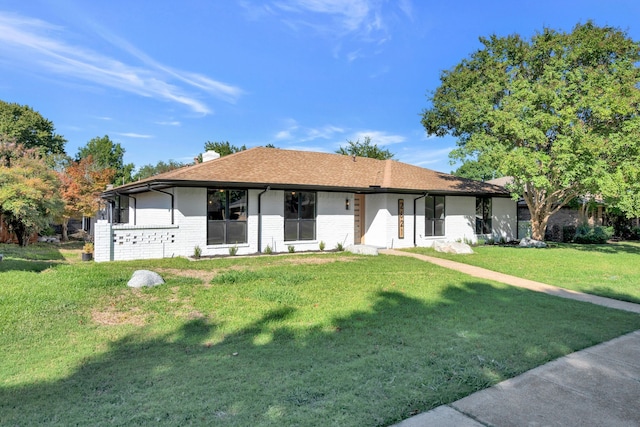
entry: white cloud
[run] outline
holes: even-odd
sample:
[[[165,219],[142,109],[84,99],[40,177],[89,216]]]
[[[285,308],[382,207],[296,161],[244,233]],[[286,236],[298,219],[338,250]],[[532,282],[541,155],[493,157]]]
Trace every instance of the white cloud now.
[[[406,137],[399,135],[389,134],[383,131],[368,130],[364,130],[353,133],[349,140],[354,141],[360,140],[360,142],[364,142],[365,137],[371,138],[371,143],[379,146],[383,146],[402,143],[406,141]]]
[[[153,138],[153,135],[141,134],[128,132],[124,133],[117,133],[117,132],[114,134],[121,136],[130,138],[145,139]]]
[[[200,99],[205,93],[228,102],[235,102],[243,93],[240,88],[220,82],[196,73],[177,70],[157,62],[125,41],[103,31],[99,31],[105,39],[136,58],[140,65],[128,64],[85,47],[68,43],[64,38],[66,34],[64,28],[43,21],[0,11],[0,53],[11,60],[24,65],[33,65],[32,69],[38,69],[47,74],[53,73],[71,79],[77,79],[101,86],[113,88],[142,96],[155,98],[182,104],[197,113],[208,114],[213,111]]]
[[[272,7],[263,7],[259,15],[254,12],[250,12],[250,16],[254,18],[258,17],[275,16],[295,31],[310,31],[335,40],[346,38],[358,42],[373,43],[379,45],[389,40],[391,31],[390,24],[400,15],[404,15],[411,19],[412,15],[411,0],[401,0],[399,4],[395,1],[378,0],[275,0],[270,3]],[[348,49],[347,60],[351,61],[366,56],[357,49]],[[338,54],[342,48],[340,42],[333,51],[334,55]],[[249,11],[249,6],[257,7],[241,1],[242,6]]]
[[[160,122],[155,122],[156,124],[166,126],[181,126],[181,122],[179,121],[158,121]]]
[[[279,131],[275,134],[274,138],[281,141],[286,140],[294,140],[298,142],[305,142],[320,139],[325,139],[325,140],[334,138],[336,134],[344,133],[344,129],[340,127],[332,125],[326,125],[321,127],[313,128],[300,126],[296,121],[292,119],[286,120],[286,125],[285,129]]]

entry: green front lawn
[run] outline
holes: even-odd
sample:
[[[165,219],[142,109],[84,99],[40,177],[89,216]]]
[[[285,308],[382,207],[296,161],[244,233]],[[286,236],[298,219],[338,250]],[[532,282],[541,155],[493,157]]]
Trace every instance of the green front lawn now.
[[[566,354],[640,328],[640,316],[475,279],[410,258],[386,256],[364,257],[342,253],[219,259],[194,262],[178,259],[95,264],[79,262],[79,251],[55,251],[43,256],[35,246],[27,256],[0,245],[7,258],[0,263],[0,425],[342,425],[388,425],[464,396]],[[133,290],[125,286],[133,271],[144,268],[160,272],[168,283],[153,289]]]
[[[551,244],[553,246],[544,249],[522,248],[515,246],[480,246],[472,248],[475,253],[467,256],[438,253],[429,248],[416,248],[409,251],[453,260],[528,279],[560,287],[616,299],[640,303],[640,242],[622,242],[601,245]]]

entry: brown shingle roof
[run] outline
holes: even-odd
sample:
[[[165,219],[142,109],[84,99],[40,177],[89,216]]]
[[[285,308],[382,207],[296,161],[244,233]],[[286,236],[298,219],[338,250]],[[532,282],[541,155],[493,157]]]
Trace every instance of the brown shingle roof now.
[[[481,182],[455,177],[450,175],[392,160],[381,160],[335,154],[256,147],[217,159],[157,175],[141,181],[127,184],[105,193],[141,191],[149,186],[195,186],[206,185],[243,186],[251,188],[263,188],[268,185],[273,188],[300,187],[304,188],[368,192],[383,191],[452,193],[473,194],[481,193],[508,196],[507,192],[501,187]]]

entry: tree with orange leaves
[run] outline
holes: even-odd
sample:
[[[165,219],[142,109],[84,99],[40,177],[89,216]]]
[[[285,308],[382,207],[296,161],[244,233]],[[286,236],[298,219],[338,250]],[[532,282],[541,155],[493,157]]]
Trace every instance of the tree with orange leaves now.
[[[73,218],[94,216],[99,209],[100,200],[99,195],[112,180],[115,175],[115,170],[111,168],[101,168],[94,162],[93,157],[90,155],[77,161],[70,162],[63,172],[59,173],[59,177],[61,182],[60,194],[65,203],[65,207],[62,216],[62,240],[67,240],[68,221]]]
[[[57,176],[47,165],[37,148],[27,148],[23,145],[15,142],[14,138],[0,134],[0,213],[8,227],[16,236],[20,245],[25,247],[29,242],[29,238],[49,225],[52,220],[62,212],[63,203],[58,193],[59,181]]]

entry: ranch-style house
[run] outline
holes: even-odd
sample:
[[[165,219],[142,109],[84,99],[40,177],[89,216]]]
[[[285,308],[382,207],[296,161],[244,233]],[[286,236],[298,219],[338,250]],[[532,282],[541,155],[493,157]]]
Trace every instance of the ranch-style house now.
[[[435,240],[476,242],[478,238],[513,240],[517,237],[517,204],[503,187],[461,178],[392,160],[381,160],[335,154],[257,147],[222,157],[210,151],[203,155],[203,162],[107,190],[102,195],[108,206],[97,221],[94,231],[96,261],[129,260],[193,255],[197,246],[203,256],[228,255],[231,247],[239,255],[266,252],[287,252],[291,246],[296,252],[318,250],[322,241],[327,249],[362,244],[383,248],[401,248],[432,245]]]

